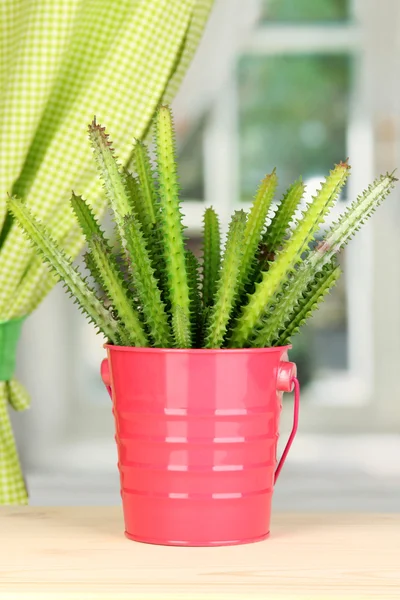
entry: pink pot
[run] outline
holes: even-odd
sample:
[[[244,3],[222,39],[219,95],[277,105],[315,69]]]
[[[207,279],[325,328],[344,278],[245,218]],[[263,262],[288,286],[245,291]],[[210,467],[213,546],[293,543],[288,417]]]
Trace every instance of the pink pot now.
[[[207,546],[246,543],[264,539],[269,535],[272,492],[274,485],[297,429],[299,401],[299,392],[295,365],[287,360],[287,347],[259,349],[217,350],[145,349],[107,345],[108,358],[102,362],[102,378],[112,397],[115,422],[126,536],[137,541],[167,545]],[[295,412],[293,429],[280,462],[275,466],[282,392],[291,390],[295,385]]]

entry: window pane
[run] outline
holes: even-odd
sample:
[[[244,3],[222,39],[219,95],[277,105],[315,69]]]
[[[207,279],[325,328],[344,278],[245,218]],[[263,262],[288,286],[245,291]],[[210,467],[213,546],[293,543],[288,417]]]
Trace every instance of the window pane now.
[[[204,201],[204,172],[203,149],[203,135],[205,120],[204,118],[198,121],[188,132],[177,132],[177,145],[178,171],[181,199],[189,201]]]
[[[276,166],[280,183],[280,193],[302,174],[304,180],[323,176],[337,162],[346,158],[346,134],[351,68],[349,55],[316,55],[267,57],[263,56],[245,55],[238,61],[239,124],[241,185],[241,200],[251,200],[259,181]]]
[[[331,22],[347,20],[350,16],[350,11],[349,0],[263,0],[261,18],[265,22],[271,21],[290,22],[321,22],[326,21]]]

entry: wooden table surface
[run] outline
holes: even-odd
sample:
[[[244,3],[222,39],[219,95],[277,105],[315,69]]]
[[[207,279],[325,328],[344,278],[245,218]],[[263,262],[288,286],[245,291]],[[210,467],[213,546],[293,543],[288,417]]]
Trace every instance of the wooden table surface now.
[[[248,545],[219,548],[168,548],[135,543],[124,539],[121,509],[117,508],[0,508],[0,598],[5,600],[22,599],[136,599],[169,600],[258,599],[333,599],[400,598],[400,515],[331,514],[309,515],[278,514],[274,516],[271,537],[266,541]]]

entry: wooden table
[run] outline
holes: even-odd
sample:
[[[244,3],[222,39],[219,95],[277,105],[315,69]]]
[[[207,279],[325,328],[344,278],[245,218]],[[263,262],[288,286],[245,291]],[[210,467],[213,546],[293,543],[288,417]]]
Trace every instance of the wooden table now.
[[[87,508],[0,508],[0,598],[5,600],[22,599],[148,599],[158,600],[269,599],[333,599],[400,598],[400,515],[325,514],[321,515],[274,515],[271,539],[250,545],[221,548],[167,548],[135,543],[124,539],[121,510],[117,508]]]

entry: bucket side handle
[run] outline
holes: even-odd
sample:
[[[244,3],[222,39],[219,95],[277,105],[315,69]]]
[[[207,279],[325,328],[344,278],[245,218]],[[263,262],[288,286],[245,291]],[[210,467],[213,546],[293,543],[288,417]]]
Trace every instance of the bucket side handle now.
[[[296,368],[294,364],[289,362],[281,363],[280,370],[278,376],[278,389],[281,391],[286,391],[291,392],[294,388],[294,412],[292,429],[288,440],[285,446],[284,450],[276,468],[274,478],[274,484],[276,483],[286,459],[292,444],[298,428],[300,400],[300,385],[296,375]]]
[[[101,377],[104,384],[111,398],[112,398],[112,393],[111,382],[109,365],[108,360],[107,358],[106,358],[102,360],[100,372],[101,370]]]

